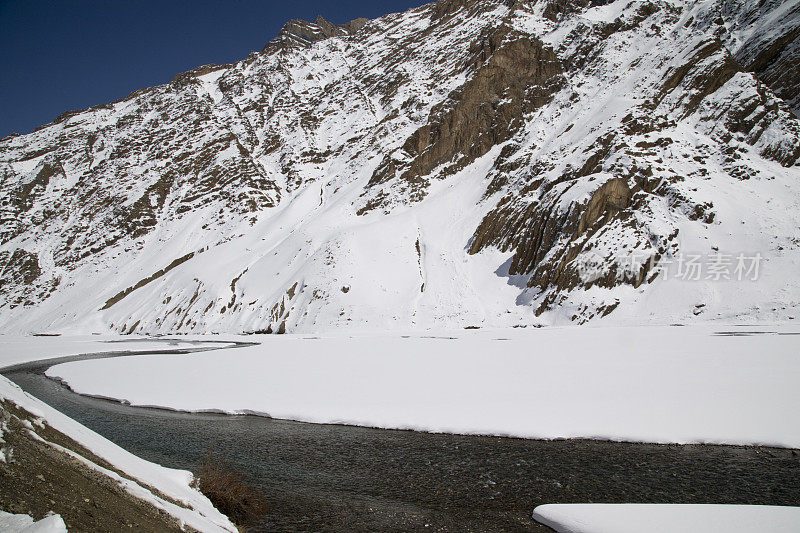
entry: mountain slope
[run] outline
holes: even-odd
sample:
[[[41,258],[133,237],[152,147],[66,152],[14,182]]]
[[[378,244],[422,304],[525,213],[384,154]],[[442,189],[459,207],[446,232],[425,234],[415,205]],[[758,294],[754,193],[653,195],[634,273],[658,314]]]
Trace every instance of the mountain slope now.
[[[708,319],[767,321],[793,319],[800,303],[800,285],[789,276],[800,266],[800,190],[800,125],[796,116],[799,87],[795,57],[800,25],[800,2],[549,0],[545,1],[443,0],[408,12],[336,26],[320,18],[314,23],[293,20],[266,48],[231,66],[205,66],[115,103],[64,115],[33,133],[0,140],[0,293],[0,322],[7,331],[110,330],[121,332],[308,332],[337,328],[398,329],[528,325],[595,320],[676,322],[700,315]],[[694,257],[705,269],[698,280],[686,280],[686,260]]]

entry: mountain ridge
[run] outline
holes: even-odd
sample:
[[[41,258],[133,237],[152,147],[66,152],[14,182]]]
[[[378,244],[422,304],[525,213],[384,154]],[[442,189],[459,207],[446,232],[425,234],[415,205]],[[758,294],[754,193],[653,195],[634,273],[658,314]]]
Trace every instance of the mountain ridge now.
[[[761,72],[782,95],[798,88],[794,59],[800,16],[797,2],[536,1],[448,0],[371,20],[345,24],[293,21],[263,49],[232,65],[208,65],[177,75],[171,83],[134,92],[129,98],[65,115],[31,134],[0,139],[0,293],[0,323],[11,330],[110,329],[124,333],[205,332],[309,332],[342,327],[371,330],[481,326],[500,327],[608,320],[681,321],[700,315],[713,320],[788,320],[796,314],[800,290],[783,278],[800,262],[795,238],[800,127],[789,106],[752,72]],[[763,279],[749,283],[679,282],[660,271],[689,251],[711,255],[714,249],[730,256],[761,253],[768,259]],[[586,264],[595,261],[599,271],[587,279]]]

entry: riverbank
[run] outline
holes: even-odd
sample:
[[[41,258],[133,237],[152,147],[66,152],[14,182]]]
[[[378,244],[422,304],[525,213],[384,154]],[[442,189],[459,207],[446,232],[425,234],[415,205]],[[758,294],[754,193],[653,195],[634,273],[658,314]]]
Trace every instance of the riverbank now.
[[[207,498],[191,487],[191,474],[158,466],[136,457],[47,405],[25,393],[4,377],[0,378],[0,509],[15,514],[28,515],[39,521],[52,513],[60,515],[69,531],[118,531],[130,528],[137,531],[158,532],[181,531],[236,532],[235,526],[212,506]]]

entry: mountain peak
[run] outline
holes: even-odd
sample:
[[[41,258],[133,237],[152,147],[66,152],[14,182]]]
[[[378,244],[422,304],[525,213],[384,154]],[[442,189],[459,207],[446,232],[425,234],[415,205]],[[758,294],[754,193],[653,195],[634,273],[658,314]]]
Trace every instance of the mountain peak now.
[[[277,38],[267,44],[263,50],[267,51],[276,48],[287,48],[296,47],[307,48],[317,42],[333,37],[339,37],[352,35],[364,26],[370,20],[365,18],[358,18],[341,25],[335,24],[325,19],[322,15],[318,15],[314,23],[301,19],[294,19],[288,22],[279,33]]]

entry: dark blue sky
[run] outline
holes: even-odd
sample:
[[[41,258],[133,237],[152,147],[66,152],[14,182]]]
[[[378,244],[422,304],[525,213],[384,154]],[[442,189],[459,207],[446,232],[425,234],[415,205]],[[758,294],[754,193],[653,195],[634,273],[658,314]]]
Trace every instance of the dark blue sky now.
[[[72,0],[0,0],[0,138],[13,132],[26,133],[53,120],[64,111],[80,109],[125,97],[134,90],[168,82],[178,73],[209,63],[227,63],[245,58],[252,50],[259,50],[276,35],[285,22],[293,18],[315,19],[317,14],[339,24],[360,16],[371,18],[425,4],[432,0],[340,0],[336,2],[313,0],[266,1],[244,0],[217,1],[207,0],[122,0],[100,1]]]

